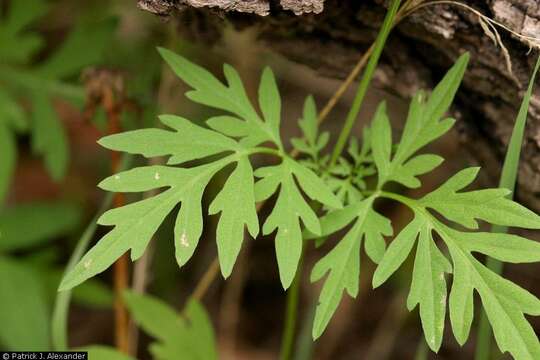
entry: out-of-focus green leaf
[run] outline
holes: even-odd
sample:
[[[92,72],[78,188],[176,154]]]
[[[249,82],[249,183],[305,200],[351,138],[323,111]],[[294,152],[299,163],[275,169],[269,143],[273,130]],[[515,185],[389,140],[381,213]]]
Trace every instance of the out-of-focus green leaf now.
[[[50,348],[49,339],[49,311],[47,307],[45,291],[41,282],[39,274],[23,265],[6,257],[0,257],[0,325],[0,343],[3,349],[18,351],[45,351]]]
[[[80,102],[84,94],[83,89],[62,83],[60,79],[75,75],[86,66],[99,64],[116,27],[117,20],[109,19],[98,22],[77,24],[57,51],[40,64],[28,69],[24,66],[42,45],[41,37],[36,33],[27,33],[23,31],[25,27],[44,14],[48,7],[44,1],[38,0],[10,1],[8,8],[8,12],[0,23],[0,61],[3,65],[0,69],[0,77],[7,90],[30,99],[32,112],[31,120],[32,144],[34,152],[44,157],[46,168],[54,180],[60,180],[65,176],[69,160],[68,143],[65,132],[51,103],[56,95]],[[13,156],[8,160],[10,152],[6,149],[8,145],[4,145],[5,158],[3,162],[4,168],[0,176],[0,195],[4,192],[3,188],[11,171],[9,164],[13,162]],[[6,114],[3,108],[0,112],[0,126],[2,126],[3,118]],[[0,109],[5,106],[0,95]]]
[[[34,152],[44,156],[45,164],[48,171],[55,180],[59,180],[63,178],[67,170],[69,152],[66,134],[54,109],[50,100],[45,93],[35,92],[33,96],[33,112],[31,125],[32,135],[32,145]]]
[[[196,301],[189,301],[184,314],[178,314],[169,306],[160,300],[154,297],[127,292],[124,297],[127,305],[135,321],[143,330],[156,339],[156,343],[151,344],[150,349],[155,358],[162,360],[176,360],[180,357],[186,360],[210,360],[217,359],[217,355],[214,332],[209,318],[203,307]]]
[[[111,289],[98,279],[90,279],[79,286],[73,289],[73,302],[85,306],[95,308],[111,308],[113,304],[113,293]],[[37,269],[43,276],[43,280],[46,284],[48,289],[48,293],[54,296],[56,294],[63,275],[62,271],[57,269],[51,268],[54,265],[50,264],[46,267]]]
[[[63,78],[79,74],[80,70],[88,66],[96,66],[102,59],[104,53],[112,37],[118,23],[117,19],[111,18],[98,22],[91,22],[79,23],[75,27],[68,35],[67,39],[62,43],[61,47],[48,58],[37,70],[40,75],[50,78]]]
[[[14,99],[4,90],[0,88],[0,203],[2,202],[7,193],[15,169],[17,153],[16,148],[15,132],[20,132],[25,130],[27,126],[23,111]]]
[[[22,1],[13,1],[9,3],[9,11],[5,14],[0,22],[0,62],[19,62],[26,63],[30,58],[42,45],[42,40],[40,36],[36,34],[23,32],[24,28],[35,21],[44,14],[48,9],[46,2],[42,0],[26,0]]]
[[[28,203],[0,211],[0,252],[24,249],[50,241],[59,236],[64,235],[75,229],[79,225],[81,218],[81,211],[80,207],[70,204],[64,203]]]
[[[17,132],[22,132],[27,130],[28,125],[26,121],[24,112],[22,108],[8,92],[0,88],[0,124],[9,128]]]
[[[0,124],[0,204],[6,196],[15,169],[16,157],[16,144],[10,130],[2,124]],[[0,238],[1,236],[1,224],[0,226]]]

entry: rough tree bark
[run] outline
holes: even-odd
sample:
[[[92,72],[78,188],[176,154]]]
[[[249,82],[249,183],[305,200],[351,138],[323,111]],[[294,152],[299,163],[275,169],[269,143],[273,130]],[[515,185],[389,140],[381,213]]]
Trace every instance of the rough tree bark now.
[[[533,67],[537,52],[528,53],[531,44],[501,30],[500,34],[512,60],[513,73],[508,70],[503,52],[486,34],[479,22],[478,16],[455,5],[433,5],[419,10],[400,24],[391,36],[374,83],[403,97],[409,97],[419,88],[430,87],[463,51],[470,51],[472,60],[454,109],[454,115],[460,119],[461,141],[477,161],[486,167],[492,180],[498,178],[500,165],[522,95]],[[259,29],[259,38],[274,50],[293,60],[310,66],[325,76],[344,78],[375,37],[384,15],[387,0],[348,0],[336,1],[306,0],[139,0],[139,7],[159,15],[177,17],[184,31],[199,39],[211,39],[216,37],[226,18],[238,27],[255,26]],[[540,87],[532,99],[519,176],[518,198],[536,210],[540,210],[540,110]],[[540,39],[540,0],[457,0],[504,24],[515,32]]]

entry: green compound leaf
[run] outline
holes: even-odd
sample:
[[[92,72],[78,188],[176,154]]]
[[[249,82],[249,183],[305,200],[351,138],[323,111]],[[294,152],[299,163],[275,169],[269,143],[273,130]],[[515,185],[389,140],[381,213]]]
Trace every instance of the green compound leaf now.
[[[129,131],[118,134],[107,136],[99,140],[99,144],[111,150],[143,155],[147,157],[170,156],[166,164],[173,165],[181,164],[185,162],[223,153],[242,150],[242,148],[237,142],[219,133],[198,126],[184,118],[172,115],[163,115],[158,118],[162,123],[175,131],[151,128]]]
[[[447,132],[454,120],[440,120],[450,103],[460,83],[467,61],[466,54],[452,68],[428,99],[421,93],[414,97],[400,143],[396,146],[392,145],[392,133],[384,102],[377,108],[370,131],[371,150],[366,150],[366,159],[370,156],[378,171],[378,183],[376,191],[365,191],[365,184],[357,183],[357,188],[369,198],[353,201],[343,209],[329,212],[321,219],[321,235],[305,232],[307,239],[334,233],[353,223],[345,236],[328,255],[322,258],[313,269],[312,280],[317,280],[329,273],[320,297],[313,329],[314,338],[320,335],[335,310],[344,291],[355,297],[358,290],[359,253],[363,233],[366,239],[366,252],[378,265],[373,278],[373,287],[379,287],[399,268],[414,249],[415,259],[407,305],[409,311],[418,306],[423,330],[427,343],[432,350],[438,352],[442,342],[448,300],[452,329],[458,342],[464,344],[469,335],[474,313],[474,292],[478,293],[493,328],[500,351],[508,351],[515,359],[535,359],[540,357],[540,344],[525,315],[540,315],[540,300],[530,293],[492,271],[474,257],[474,253],[513,263],[540,262],[540,244],[518,236],[499,233],[471,232],[462,229],[477,230],[480,220],[496,225],[540,229],[540,216],[509,199],[509,190],[503,189],[465,190],[477,176],[478,168],[464,169],[451,177],[438,188],[418,200],[380,190],[390,180],[412,188],[420,186],[417,176],[430,171],[441,163],[442,158],[429,154],[414,155],[420,148]],[[401,202],[412,210],[414,217],[392,241],[385,253],[383,235],[392,234],[389,222],[381,216],[379,223],[365,212],[378,196]],[[338,176],[344,177],[351,173],[349,162],[344,161],[332,171]],[[355,163],[359,145],[352,142],[349,152]],[[370,231],[377,236],[370,254],[368,246]],[[446,274],[453,274],[449,295]],[[447,255],[437,242],[439,238],[445,244]],[[460,226],[458,230],[439,219]]]
[[[418,241],[410,293],[407,304],[410,311],[419,303],[422,324],[427,343],[435,353],[440,348],[444,326],[447,294],[445,274],[453,272],[453,279],[449,302],[451,323],[455,337],[460,344],[464,344],[468,337],[474,314],[473,292],[477,291],[494,330],[496,339],[501,351],[508,351],[517,359],[534,359],[538,357],[540,344],[524,315],[540,315],[540,300],[511,282],[494,273],[473,257],[472,252],[480,253],[502,261],[517,263],[540,262],[540,244],[515,235],[499,233],[471,232],[458,231],[442,223],[427,211],[428,207],[435,209],[448,219],[473,229],[478,227],[475,218],[498,224],[536,229],[540,228],[540,217],[518,204],[506,198],[508,191],[500,189],[489,189],[458,193],[454,192],[470,184],[478,172],[476,168],[462,170],[433,192],[418,200],[389,195],[409,206],[415,215],[414,219],[406,226],[389,246],[373,277],[373,286],[378,287],[388,279],[406,259],[413,247],[414,243]],[[432,236],[433,232],[437,233],[449,250],[453,268],[438,248]],[[494,215],[492,207],[497,207],[501,213]],[[459,201],[454,198],[459,195]]]
[[[235,69],[228,65],[224,64],[224,74],[229,86],[224,85],[208,71],[169,50],[162,48],[157,48],[164,59],[181,79],[194,89],[185,94],[188,98],[195,102],[232,113],[244,121],[244,125],[247,135],[242,139],[245,145],[254,146],[269,141],[282,148],[279,132],[280,110],[280,102],[273,74],[268,68],[263,73],[259,90],[259,101],[264,117],[263,121],[249,100],[241,80]]]
[[[352,138],[347,151],[350,157],[340,157],[335,165],[327,170],[327,172],[323,174],[326,181],[331,188],[345,205],[355,203],[361,200],[365,197],[362,191],[367,189],[366,178],[376,173],[374,162],[374,157],[371,151],[371,132],[369,127],[364,127],[363,131],[361,148],[356,138]]]
[[[307,142],[311,146],[315,146],[317,138],[318,132],[318,122],[317,111],[315,101],[312,96],[308,96],[305,101],[303,109],[303,117],[299,120],[299,125],[302,131]]]
[[[279,193],[274,208],[264,224],[263,231],[265,235],[277,231],[275,242],[278,265],[282,284],[285,289],[289,287],[295,275],[302,249],[302,233],[300,223],[300,219],[309,231],[317,234],[321,232],[319,221],[317,216],[303,197],[295,180],[297,181],[303,191],[312,199],[331,207],[341,207],[340,201],[312,171],[291,159],[285,158],[280,165],[260,168],[255,172],[256,176],[262,178],[255,184],[255,189],[257,201],[261,201],[266,199],[276,192],[279,186]]]
[[[176,258],[179,266],[183,266],[194,253],[203,229],[202,197],[208,184],[219,171],[231,170],[223,186],[209,206],[208,214],[219,214],[216,237],[220,265],[224,278],[230,275],[243,242],[245,227],[253,238],[258,235],[259,225],[255,203],[269,197],[280,188],[276,204],[263,228],[265,235],[278,229],[276,244],[281,278],[284,288],[289,286],[296,271],[302,245],[300,219],[310,231],[320,232],[319,220],[302,194],[330,208],[341,208],[340,201],[317,175],[305,166],[285,156],[282,151],[279,130],[281,104],[275,80],[269,68],[263,72],[259,93],[259,104],[264,121],[255,112],[236,73],[229,67],[225,66],[225,74],[230,86],[226,87],[207,71],[168,50],[160,49],[161,53],[179,76],[195,89],[188,95],[194,100],[235,114],[210,118],[207,123],[213,130],[198,126],[183,118],[171,115],[162,115],[159,120],[170,129],[141,129],[108,136],[98,141],[101,145],[112,150],[152,157],[167,156],[167,166],[145,166],[122,172],[103,180],[99,186],[105,190],[117,192],[143,192],[155,189],[163,189],[156,195],[107,212],[98,220],[98,224],[115,227],[91,249],[62,281],[60,289],[66,290],[103,271],[125,252],[130,251],[133,261],[142,255],[151,238],[168,214],[180,203],[174,231]],[[249,156],[258,153],[271,154],[281,159],[281,165],[253,170]],[[255,147],[262,142],[271,142],[279,148]],[[241,126],[234,129],[226,129],[232,124]],[[255,184],[254,176],[262,178]]]
[[[426,222],[419,230],[416,254],[410,292],[407,301],[407,306],[410,311],[419,305],[423,331],[428,344],[432,350],[437,351],[440,347],[442,340],[446,310],[446,301],[447,293],[446,282],[444,274],[452,272],[452,268],[448,261],[442,254],[435,244],[432,237],[432,230]]]
[[[483,305],[493,329],[497,343],[502,352],[508,351],[517,359],[537,359],[540,355],[540,344],[536,335],[524,315],[540,315],[540,301],[532,294],[490,270],[470,254],[474,251],[492,256],[502,261],[506,261],[523,263],[540,261],[540,244],[514,235],[483,233],[465,233],[453,230],[442,224],[437,224],[436,230],[447,244],[458,275],[454,277],[450,298],[450,317],[455,336],[459,343],[463,344],[467,339],[472,320],[473,308],[473,291],[476,290],[480,296]],[[472,239],[480,238],[482,243],[479,247]],[[518,258],[526,249],[528,254],[522,258]]]
[[[99,186],[110,191],[136,192],[147,191],[163,187],[168,187],[168,189],[153,197],[118,208],[110,210],[101,216],[97,222],[101,225],[115,225],[113,229],[98,242],[64,278],[60,287],[61,290],[68,289],[101,272],[107,268],[118,258],[130,249],[132,261],[138,259],[143,253],[149,241],[167,215],[180,201],[183,205],[178,215],[175,227],[175,243],[177,261],[181,267],[193,254],[202,230],[202,217],[201,200],[204,189],[214,174],[227,164],[227,160],[222,161],[189,169],[175,168],[163,166],[151,166],[141,167],[120,173],[106,179]]]
[[[308,155],[313,163],[316,164],[320,161],[320,152],[327,144],[329,140],[329,133],[327,132],[319,133],[318,119],[316,105],[313,96],[308,96],[304,102],[303,115],[299,121],[299,125],[302,131],[303,138],[292,138],[291,142],[294,148],[301,153]]]
[[[416,216],[413,220],[405,226],[401,232],[395,237],[388,247],[374,274],[372,282],[374,288],[378,287],[388,279],[401,265],[409,255],[416,241],[421,230],[425,225],[425,219],[420,216]]]
[[[477,218],[497,225],[514,226],[528,228],[537,228],[540,224],[540,216],[506,197],[511,192],[506,189],[488,189],[465,192],[456,192],[467,186],[476,178],[479,168],[469,168],[460,171],[449,179],[439,188],[423,197],[419,202],[424,206],[435,210],[448,219],[459,224],[471,229],[478,229]]]
[[[209,207],[209,214],[215,214],[221,212],[221,216],[217,228],[217,238],[218,252],[223,276],[227,277],[231,274],[233,266],[240,251],[244,235],[244,227],[246,226],[251,236],[255,239],[258,234],[259,226],[255,203],[253,172],[250,162],[247,158],[243,158],[238,161],[236,168],[227,180],[222,190],[216,197]]]
[[[344,290],[352,297],[357,297],[360,271],[360,251],[362,239],[365,239],[365,246],[367,254],[374,262],[378,262],[382,257],[386,245],[383,236],[390,236],[393,232],[389,220],[376,212],[371,208],[375,197],[370,197],[339,210],[332,211],[321,219],[322,230],[320,235],[326,236],[346,226],[352,222],[352,227],[331,251],[317,262],[312,270],[311,277],[312,282],[318,281],[328,273],[328,276],[323,286],[316,311],[312,334],[314,339],[318,338],[323,332],[338,306]],[[307,238],[314,238],[317,234],[308,234]]]
[[[386,182],[392,181],[400,183],[411,188],[419,187],[421,182],[415,177],[430,171],[442,162],[442,158],[435,155],[424,155],[419,159],[410,157],[418,150],[444,134],[452,127],[454,119],[440,119],[448,109],[460,84],[468,63],[469,55],[464,53],[457,61],[433,91],[427,100],[425,95],[421,92],[414,96],[410,106],[406,124],[400,141],[395,152],[392,157],[392,137],[390,124],[384,103],[379,106],[373,120],[372,143],[374,157],[378,172],[378,189],[382,188]]]
[[[194,300],[189,302],[184,313],[180,314],[160,300],[148,295],[141,295],[131,292],[125,292],[124,297],[128,308],[138,325],[157,341],[150,345],[150,351],[156,359],[165,360],[177,360],[180,353],[185,360],[207,360],[217,359],[217,352],[214,331],[207,313],[200,303]]]

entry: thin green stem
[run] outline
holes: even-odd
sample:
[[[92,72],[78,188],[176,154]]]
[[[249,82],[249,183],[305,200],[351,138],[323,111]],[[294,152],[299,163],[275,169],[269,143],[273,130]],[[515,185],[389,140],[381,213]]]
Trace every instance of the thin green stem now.
[[[488,319],[486,314],[484,310],[482,310],[480,319],[478,327],[478,338],[476,346],[475,356],[475,360],[486,360],[490,358],[492,341],[491,340],[491,327]],[[493,262],[497,261],[489,258],[486,266],[494,266]],[[502,265],[501,270],[502,272]]]
[[[362,193],[366,195],[371,195],[377,197],[381,197],[389,199],[394,200],[403,204],[412,209],[417,209],[419,208],[417,204],[415,204],[416,200],[402,195],[390,192],[378,190],[376,191],[366,191]]]
[[[540,67],[540,57],[538,57],[528,88],[521,105],[515,123],[506,154],[500,179],[499,188],[506,188],[512,191],[512,196],[515,189],[521,150],[527,118],[529,104],[533,89],[536,75]],[[491,328],[485,311],[482,311],[478,331],[478,337],[475,358],[475,360],[485,360],[489,359],[492,345],[492,339]],[[503,264],[499,261],[488,257],[486,264],[489,269],[498,274],[501,274],[503,270]],[[493,232],[507,233],[507,227],[494,225],[491,230]]]
[[[52,343],[54,351],[66,351],[68,348],[68,318],[69,306],[72,294],[72,290],[57,292],[52,315],[51,330]],[[115,193],[108,193],[104,199],[102,204],[96,215],[91,221],[80,238],[67,264],[64,274],[66,274],[75,266],[85,253],[94,234],[97,228],[97,220],[104,211],[109,208]]]
[[[253,154],[262,153],[266,154],[275,155],[279,157],[283,157],[287,156],[287,154],[280,150],[272,148],[264,147],[256,147],[249,150],[249,154]]]
[[[66,290],[57,292],[52,315],[51,328],[51,334],[53,350],[58,351],[65,351],[69,348],[68,337],[68,321],[69,307],[72,294],[72,290]],[[97,228],[97,221],[100,215],[110,207],[114,194],[111,192],[106,195],[97,213],[86,228],[81,237],[80,237],[64,271],[64,275],[70,272],[73,268],[80,260],[88,248],[90,242]],[[125,169],[129,166],[130,156],[125,156],[121,164],[121,169]]]
[[[312,330],[316,308],[318,304],[318,299],[314,298],[309,305],[304,316],[303,324],[300,328],[296,343],[296,351],[293,358],[295,360],[308,360],[312,359],[315,344],[312,338]]]
[[[350,135],[352,129],[356,120],[370,83],[389,34],[393,26],[401,0],[392,0],[381,29],[378,34],[373,52],[370,57],[351,107],[332,153],[330,163],[330,167],[334,165],[342,152]]]
[[[303,264],[303,255],[306,242],[304,242],[304,246],[302,250],[302,255],[298,265],[297,271],[294,279],[290,287],[287,292],[286,299],[285,321],[280,354],[280,360],[288,360],[292,359],[293,353],[295,334],[297,319],[299,296],[300,280],[301,280]]]

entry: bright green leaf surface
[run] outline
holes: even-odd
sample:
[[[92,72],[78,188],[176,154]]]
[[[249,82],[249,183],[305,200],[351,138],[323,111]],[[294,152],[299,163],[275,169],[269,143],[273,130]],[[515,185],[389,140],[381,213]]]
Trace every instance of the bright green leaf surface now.
[[[228,277],[232,273],[232,268],[240,251],[244,236],[244,227],[247,226],[249,232],[254,239],[257,235],[259,230],[259,226],[255,203],[253,172],[250,162],[247,158],[241,158],[238,162],[236,168],[227,180],[222,190],[216,197],[210,206],[209,213],[212,214],[221,213],[217,228],[217,244],[221,270],[224,277]]]
[[[214,131],[208,130],[194,124],[188,120],[178,116],[170,115],[161,115],[160,119],[162,123],[174,130],[172,131],[157,129],[142,129],[124,132],[119,134],[107,136],[99,140],[99,144],[109,149],[117,151],[121,151],[133,154],[139,154],[147,157],[170,156],[167,163],[170,165],[180,164],[184,162],[207,157],[225,152],[235,151],[240,149],[239,145],[233,140]]]
[[[540,228],[540,216],[507,198],[510,190],[502,189],[488,189],[464,192],[457,192],[470,184],[475,178],[480,168],[469,168],[460,171],[449,179],[442,185],[434,191],[424,196],[419,202],[424,206],[435,210],[450,220],[472,229],[477,229],[478,225],[475,219],[480,219],[493,224],[536,229]]]
[[[421,184],[415,177],[429,171],[439,164],[443,160],[432,155],[429,159],[414,160],[414,158],[407,163],[411,156],[422,147],[443,135],[452,127],[454,120],[450,119],[440,120],[448,109],[462,80],[469,58],[469,54],[464,54],[456,62],[426,100],[426,96],[421,92],[416,95],[411,102],[406,124],[399,143],[394,155],[390,157],[391,132],[384,105],[379,106],[373,122],[373,128],[371,140],[377,167],[379,172],[378,177],[378,188],[382,188],[387,181],[395,181],[409,187],[417,187]]]
[[[453,272],[453,279],[449,302],[452,327],[455,336],[460,344],[464,344],[468,337],[473,318],[473,295],[474,289],[479,293],[501,351],[508,351],[517,359],[535,359],[540,349],[540,345],[532,329],[523,314],[540,315],[540,300],[520,287],[494,273],[473,257],[471,253],[476,252],[509,262],[540,262],[540,244],[518,236],[498,233],[466,232],[455,230],[443,224],[425,210],[423,200],[418,201],[410,199],[406,202],[415,213],[415,218],[400,233],[390,245],[374,275],[373,284],[375,288],[388,279],[404,261],[410,252],[416,239],[418,240],[412,283],[407,304],[410,311],[419,303],[422,324],[427,343],[434,352],[438,351],[443,335],[447,293],[444,273]],[[432,237],[433,230],[441,237],[450,251],[453,264],[453,270],[445,256],[438,249]],[[462,181],[449,181],[461,185],[470,183],[472,175],[462,176]],[[508,200],[514,206],[519,206]]]
[[[275,206],[263,226],[263,234],[269,234],[277,229],[276,240],[276,253],[281,281],[284,288],[288,288],[294,277],[302,249],[302,233],[300,223],[300,219],[309,231],[319,235],[321,230],[318,218],[300,192],[301,188],[310,198],[332,207],[340,207],[340,201],[312,171],[293,160],[285,158],[280,165],[261,168],[256,171],[255,176],[262,178],[256,184],[255,188],[257,201],[264,200],[271,196],[279,187],[279,191]],[[296,185],[295,179],[300,184],[300,188]]]
[[[322,234],[327,235],[353,221],[352,227],[331,251],[317,262],[312,270],[311,277],[312,282],[318,281],[328,273],[319,298],[319,302],[316,311],[312,334],[314,338],[318,338],[325,329],[338,306],[344,290],[352,297],[357,296],[360,271],[360,250],[363,236],[365,239],[365,246],[368,256],[377,263],[382,257],[386,246],[383,235],[388,236],[393,233],[388,219],[372,210],[373,196],[364,200],[340,210],[332,212],[321,219]]]
[[[301,227],[300,220],[312,232],[321,232],[318,218],[304,198],[304,194],[329,208],[341,208],[341,202],[313,171],[283,154],[279,132],[281,101],[274,76],[269,69],[264,69],[259,89],[259,107],[262,114],[262,119],[250,103],[238,74],[229,66],[223,67],[228,86],[224,85],[207,71],[168,50],[160,49],[161,54],[177,74],[194,89],[187,95],[194,101],[235,114],[213,117],[206,122],[212,130],[196,125],[180,116],[164,115],[159,118],[169,129],[141,129],[108,136],[98,142],[108,149],[151,157],[168,156],[167,165],[179,165],[187,167],[159,166],[140,167],[111,176],[99,184],[103,189],[116,192],[139,192],[167,188],[157,195],[107,212],[99,220],[100,225],[113,225],[113,229],[98,242],[64,278],[60,288],[68,289],[104,270],[129,249],[134,260],[141,256],[151,238],[166,216],[177,204],[181,204],[174,229],[177,261],[181,267],[193,255],[203,228],[202,198],[207,185],[217,172],[234,164],[233,170],[209,207],[209,214],[220,214],[216,237],[222,274],[226,277],[230,275],[243,241],[245,226],[252,237],[257,237],[259,226],[254,202],[266,199],[278,190],[277,201],[263,228],[265,235],[277,229],[276,250],[282,283],[285,288],[289,286],[295,274],[302,246]],[[255,175],[261,178],[254,186],[254,173],[248,156],[259,152],[273,155],[283,159],[280,165],[256,170]],[[375,257],[381,255],[381,241],[374,234],[371,250]],[[263,142],[272,142],[279,148],[254,147]],[[191,167],[186,163],[195,160],[209,163]],[[315,109],[308,106],[307,115],[314,117]],[[238,125],[237,129],[227,129],[233,125]]]
[[[250,102],[238,73],[229,65],[224,65],[224,74],[229,86],[224,85],[208,71],[167,49],[159,48],[159,52],[177,75],[193,89],[186,94],[188,98],[195,102],[232,113],[244,120],[248,129],[248,134],[243,140],[246,145],[255,146],[263,142],[270,141],[282,148],[281,141],[279,137],[279,114],[280,110],[276,108],[280,102],[278,98],[274,79],[269,69],[264,71],[259,92],[259,102],[265,118],[264,122]]]
[[[149,166],[137,168],[114,175],[101,182],[101,187],[110,191],[144,191],[164,187],[168,189],[153,197],[118,208],[110,210],[101,216],[97,223],[104,225],[116,226],[92,248],[63,280],[60,289],[68,289],[101,272],[111,265],[115,260],[130,249],[132,260],[138,259],[143,253],[149,241],[164,219],[178,202],[190,209],[189,228],[186,222],[177,223],[175,230],[175,241],[179,265],[183,265],[192,254],[197,244],[202,228],[201,205],[200,201],[203,192],[211,177],[223,166],[227,164],[226,159],[211,164],[189,169],[185,169],[162,166]]]

